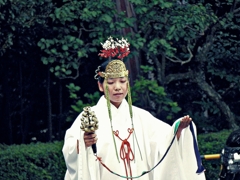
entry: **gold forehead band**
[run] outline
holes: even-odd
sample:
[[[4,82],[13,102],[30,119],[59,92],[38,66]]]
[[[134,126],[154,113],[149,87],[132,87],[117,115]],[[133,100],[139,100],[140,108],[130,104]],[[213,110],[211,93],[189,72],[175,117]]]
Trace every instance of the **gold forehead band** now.
[[[123,61],[119,60],[111,60],[113,61],[109,62],[107,66],[106,65],[106,69],[105,72],[99,72],[99,75],[104,78],[115,78],[124,77],[128,77],[128,70],[126,70],[125,63],[124,65]]]

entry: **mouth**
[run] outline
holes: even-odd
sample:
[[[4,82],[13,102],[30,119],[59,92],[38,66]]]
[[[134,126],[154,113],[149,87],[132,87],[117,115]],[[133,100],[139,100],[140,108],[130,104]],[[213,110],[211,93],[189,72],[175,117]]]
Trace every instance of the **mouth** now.
[[[114,96],[119,96],[123,94],[121,93],[118,93],[114,94]]]

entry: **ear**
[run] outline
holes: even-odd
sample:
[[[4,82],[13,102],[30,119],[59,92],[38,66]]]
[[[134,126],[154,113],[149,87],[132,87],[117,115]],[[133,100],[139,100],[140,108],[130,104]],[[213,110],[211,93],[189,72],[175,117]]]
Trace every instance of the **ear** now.
[[[104,92],[103,84],[101,84],[98,80],[98,87],[101,92]]]

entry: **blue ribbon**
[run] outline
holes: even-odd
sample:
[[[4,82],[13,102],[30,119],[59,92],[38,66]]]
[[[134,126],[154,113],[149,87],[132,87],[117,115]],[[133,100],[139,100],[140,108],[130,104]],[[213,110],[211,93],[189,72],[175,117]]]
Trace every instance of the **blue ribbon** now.
[[[198,168],[196,172],[197,173],[199,174],[203,172],[205,169],[202,164],[201,157],[201,156],[198,149],[197,142],[196,140],[194,131],[192,121],[190,124],[190,130],[192,134],[193,138],[194,149],[197,162]]]

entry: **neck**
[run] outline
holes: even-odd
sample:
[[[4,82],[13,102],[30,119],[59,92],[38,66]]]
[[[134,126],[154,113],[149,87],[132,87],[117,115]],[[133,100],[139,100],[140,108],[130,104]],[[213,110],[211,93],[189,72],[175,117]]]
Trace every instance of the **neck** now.
[[[113,104],[116,108],[120,108],[118,107],[120,106],[122,102],[114,102],[110,101],[112,105]]]

